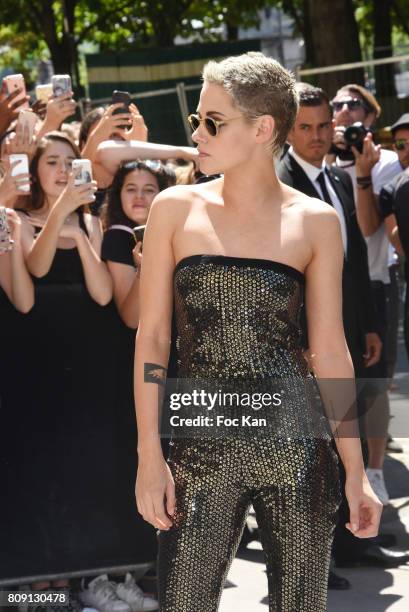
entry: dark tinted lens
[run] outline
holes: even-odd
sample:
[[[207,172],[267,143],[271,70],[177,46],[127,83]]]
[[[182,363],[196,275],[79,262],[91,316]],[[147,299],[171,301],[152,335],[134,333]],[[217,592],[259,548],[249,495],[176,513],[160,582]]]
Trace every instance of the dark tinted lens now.
[[[360,107],[361,107],[361,101],[358,99],[348,99],[350,100],[333,101],[332,105],[334,110],[334,111],[338,112],[341,111],[345,103],[347,105],[349,110],[355,110]]]
[[[348,103],[348,108],[351,110],[356,110],[356,109],[361,107],[362,103],[361,102],[359,99],[353,99],[355,100],[350,100]]]
[[[208,132],[211,136],[216,136],[217,132],[217,126],[212,118],[206,118],[205,121],[205,125]]]
[[[404,150],[406,146],[406,141],[404,140],[396,140],[394,143],[397,150]]]

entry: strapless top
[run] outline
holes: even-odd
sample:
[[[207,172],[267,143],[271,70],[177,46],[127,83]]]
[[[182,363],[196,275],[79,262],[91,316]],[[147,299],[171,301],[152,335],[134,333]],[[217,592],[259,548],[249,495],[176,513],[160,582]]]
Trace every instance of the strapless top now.
[[[302,353],[301,340],[300,313],[303,300],[304,275],[298,270],[286,264],[270,260],[218,255],[193,255],[184,258],[175,266],[174,277],[175,316],[177,329],[178,377],[191,378],[235,380],[255,380],[277,378],[304,378],[310,375]]]

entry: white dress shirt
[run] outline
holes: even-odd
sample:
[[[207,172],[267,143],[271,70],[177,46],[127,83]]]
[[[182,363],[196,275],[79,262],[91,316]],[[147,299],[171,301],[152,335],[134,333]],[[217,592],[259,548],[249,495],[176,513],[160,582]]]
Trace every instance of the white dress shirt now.
[[[324,201],[323,194],[318,179],[319,175],[324,171],[325,184],[334,208],[338,214],[340,220],[342,241],[343,243],[344,253],[346,256],[348,243],[347,242],[347,230],[344,209],[332,185],[326,171],[325,173],[326,165],[324,159],[321,167],[317,167],[307,162],[298,155],[297,155],[292,146],[291,145],[288,152],[301,167],[313,185],[315,189]]]

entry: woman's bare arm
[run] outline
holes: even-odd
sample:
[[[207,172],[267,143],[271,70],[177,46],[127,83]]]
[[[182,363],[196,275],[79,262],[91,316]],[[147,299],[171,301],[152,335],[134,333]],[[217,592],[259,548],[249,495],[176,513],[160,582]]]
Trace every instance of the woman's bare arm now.
[[[89,237],[79,228],[72,228],[64,226],[60,232],[60,236],[73,238],[76,242],[84,273],[86,287],[92,298],[99,304],[103,306],[109,303],[112,298],[113,290],[112,280],[106,265],[100,258],[102,239],[102,231],[100,221],[96,218],[89,215],[84,215],[84,220],[88,222]],[[73,235],[66,233],[75,230]]]
[[[377,534],[382,506],[377,499],[367,481],[363,462],[356,411],[356,404],[354,370],[344,334],[342,315],[342,283],[343,251],[339,220],[337,214],[334,210],[317,203],[316,210],[306,222],[306,233],[310,237],[313,251],[312,258],[306,270],[306,302],[310,359],[310,363],[318,382],[329,420],[333,429],[337,448],[346,472],[346,492],[350,508],[350,522],[346,526],[358,537],[370,537]]]
[[[113,281],[113,286],[114,298],[119,314],[126,325],[134,330],[138,327],[139,317],[139,304],[140,282],[139,272],[130,265],[111,261],[107,261],[107,265]]]
[[[11,236],[14,241],[13,247],[11,251],[0,255],[0,285],[15,308],[21,312],[26,313],[30,311],[34,304],[34,287],[30,276],[27,270],[25,263],[21,241],[21,220],[15,211],[8,209],[7,212],[8,221],[11,228]]]
[[[123,162],[136,159],[155,159],[164,160],[172,158],[181,158],[195,161],[198,156],[197,149],[193,147],[183,147],[132,140],[128,141],[121,141],[109,140],[101,143],[98,147],[95,161],[103,165],[105,169],[113,175],[115,174],[120,164]]]
[[[161,397],[161,391],[165,382],[170,350],[171,334],[171,322],[173,303],[173,275],[175,264],[172,247],[172,236],[177,223],[178,196],[180,188],[176,187],[158,195],[151,208],[144,237],[144,247],[141,270],[140,293],[140,313],[139,324],[136,340],[135,363],[135,395],[138,432],[138,449],[139,463],[136,489],[138,510],[147,521],[159,528],[166,529],[172,525],[170,518],[174,509],[174,482],[162,454],[159,431],[159,404]],[[166,512],[163,504],[166,497]]]

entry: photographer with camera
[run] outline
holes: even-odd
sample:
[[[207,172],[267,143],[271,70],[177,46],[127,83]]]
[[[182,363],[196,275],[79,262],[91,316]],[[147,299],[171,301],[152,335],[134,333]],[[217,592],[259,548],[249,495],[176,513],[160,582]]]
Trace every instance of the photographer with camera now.
[[[387,307],[387,295],[390,289],[389,260],[389,242],[379,207],[378,198],[382,187],[396,176],[401,170],[398,157],[395,152],[385,150],[374,144],[372,129],[381,112],[381,108],[373,95],[362,86],[355,84],[347,84],[340,89],[332,101],[335,123],[332,153],[335,164],[349,173],[353,182],[358,222],[367,244],[369,270],[378,331],[383,344],[380,361],[367,369],[366,377],[375,379],[368,402],[368,409],[376,405],[379,420],[384,421],[389,413],[389,399],[387,393],[388,368],[386,359],[385,342],[388,324]],[[373,438],[370,447],[367,473],[379,497],[384,503],[388,503],[389,497],[385,487],[382,468],[386,444],[396,444],[389,436],[389,443],[384,437]]]
[[[391,127],[393,142],[393,147],[398,156],[402,172],[382,188],[379,198],[381,213],[384,220],[387,234],[391,243],[400,254],[405,256],[407,262],[409,257],[409,209],[407,204],[409,196],[409,112],[399,118]],[[404,329],[406,349],[409,357],[409,297],[408,290],[406,290],[405,311]],[[405,269],[406,284],[409,278],[409,268],[406,262]]]

